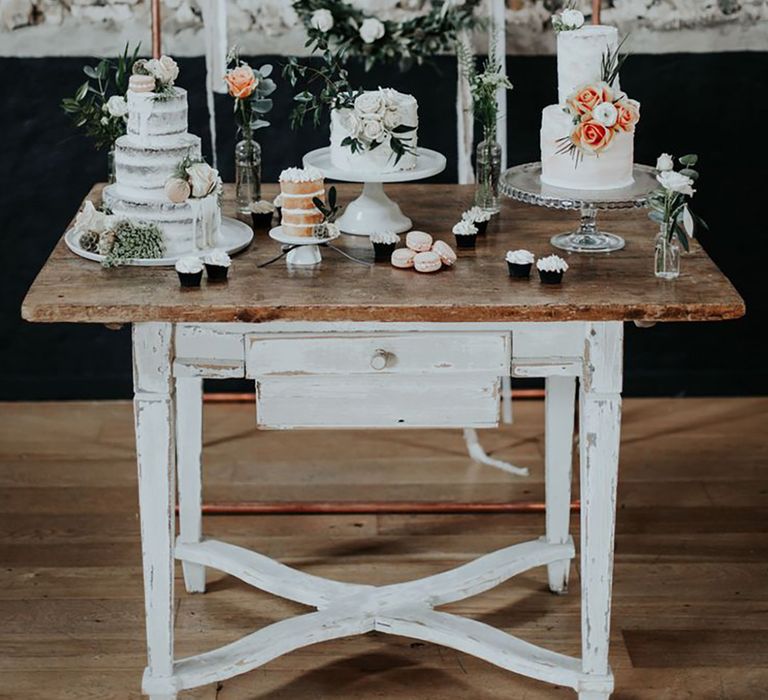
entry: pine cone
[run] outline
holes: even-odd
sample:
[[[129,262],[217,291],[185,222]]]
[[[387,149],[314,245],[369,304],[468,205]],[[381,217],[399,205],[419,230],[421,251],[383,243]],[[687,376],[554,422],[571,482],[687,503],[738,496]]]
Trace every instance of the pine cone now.
[[[79,244],[81,248],[87,252],[94,253],[98,253],[99,243],[99,234],[91,231],[86,231],[81,234],[79,238]]]

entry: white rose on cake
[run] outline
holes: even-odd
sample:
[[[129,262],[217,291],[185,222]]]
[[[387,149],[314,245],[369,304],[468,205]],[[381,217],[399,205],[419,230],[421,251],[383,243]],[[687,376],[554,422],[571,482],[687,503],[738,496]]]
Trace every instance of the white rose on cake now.
[[[201,162],[192,165],[186,169],[192,191],[192,196],[196,198],[202,198],[214,192],[219,186],[220,180],[218,171],[207,164],[207,163]]]
[[[367,18],[362,23],[359,30],[359,34],[364,42],[370,44],[383,37],[385,33],[385,27],[382,22],[375,18]]]
[[[578,29],[583,26],[585,19],[583,14],[579,10],[573,9],[565,9],[561,15],[561,20],[564,26],[570,29]]]
[[[592,114],[595,120],[607,127],[611,127],[616,124],[618,117],[618,111],[614,104],[610,102],[602,102],[595,107]]]
[[[179,75],[179,69],[177,63],[170,56],[164,55],[157,59],[152,59],[146,62],[144,67],[156,80],[165,85],[172,86]]]
[[[126,99],[119,95],[115,95],[110,97],[106,104],[107,109],[110,115],[114,117],[125,117],[128,113],[128,107]]]
[[[310,19],[310,25],[314,28],[324,33],[326,33],[332,29],[334,25],[334,18],[332,13],[327,9],[319,9],[314,11]]]
[[[76,217],[74,227],[77,231],[84,232],[103,233],[106,229],[106,216],[101,212],[97,210],[92,202],[88,199],[83,208]]]
[[[378,92],[364,92],[355,99],[354,106],[356,112],[363,117],[373,115],[379,115],[383,112],[385,108],[383,100],[381,96]]]
[[[398,109],[388,109],[385,113],[383,119],[383,123],[387,130],[393,130],[402,124],[402,117]]]
[[[385,133],[384,126],[380,120],[376,118],[368,118],[363,120],[362,125],[362,132],[365,138],[371,141],[379,141],[384,137]]]
[[[657,180],[662,186],[666,190],[683,194],[690,197],[694,195],[695,191],[692,186],[694,181],[689,177],[680,173],[672,171],[665,171],[657,174]]]
[[[662,153],[657,159],[656,168],[657,171],[662,172],[670,171],[674,169],[674,160],[671,155],[666,153]]]
[[[361,130],[361,121],[353,110],[340,110],[340,123],[342,127],[350,136],[354,137],[358,136]]]

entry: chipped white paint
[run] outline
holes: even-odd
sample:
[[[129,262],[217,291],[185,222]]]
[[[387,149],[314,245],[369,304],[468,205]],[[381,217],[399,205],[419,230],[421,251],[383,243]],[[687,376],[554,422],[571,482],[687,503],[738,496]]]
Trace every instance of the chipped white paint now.
[[[458,649],[514,672],[575,689],[581,700],[607,700],[614,684],[608,661],[611,577],[620,413],[622,327],[620,323],[463,324],[275,323],[258,324],[139,324],[134,327],[135,400],[149,661],[142,688],[155,700],[173,700],[179,692],[244,673],[304,645],[372,631],[408,636]],[[351,584],[314,577],[237,546],[203,538],[201,515],[202,377],[245,376],[257,381],[257,421],[272,426],[462,427],[494,424],[499,420],[500,375],[546,376],[546,534],[541,539],[508,547],[446,572],[414,581],[384,586]],[[564,593],[574,549],[568,530],[574,394],[576,377],[580,382],[580,451],[582,498],[581,558],[583,651],[580,659],[543,649],[476,621],[436,611],[433,607],[477,595],[530,568],[547,565],[551,590]],[[206,567],[218,568],[262,590],[317,608],[315,612],[278,622],[221,648],[181,660],[173,660],[173,554],[182,561],[188,591],[204,591]],[[515,468],[487,456],[471,430],[464,432],[473,458],[511,472]],[[180,532],[174,548],[174,457],[178,464]]]

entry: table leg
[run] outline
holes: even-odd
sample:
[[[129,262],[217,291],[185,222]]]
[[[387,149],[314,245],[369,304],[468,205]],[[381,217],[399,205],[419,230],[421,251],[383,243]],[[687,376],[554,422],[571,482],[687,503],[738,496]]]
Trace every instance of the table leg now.
[[[617,478],[620,436],[623,328],[620,322],[587,324],[584,367],[580,390],[580,471],[581,493],[581,574],[582,608],[582,670],[595,678],[579,688],[579,700],[608,700],[614,682],[608,662]]]
[[[545,417],[545,479],[546,501],[546,540],[552,544],[563,544],[568,542],[569,535],[575,398],[575,378],[566,376],[550,376],[546,380]],[[570,559],[549,563],[548,568],[549,589],[554,593],[567,593],[570,565]]]
[[[148,664],[144,678],[143,689],[154,700],[173,700],[176,696],[173,681],[174,538],[175,522],[175,500],[174,477],[175,470],[174,395],[171,372],[173,340],[173,326],[165,323],[142,323],[133,325],[134,402],[144,585]]]
[[[203,402],[202,391],[203,379],[198,377],[176,378],[176,429],[179,518],[179,541],[186,544],[201,542],[202,537],[202,412]],[[186,590],[191,593],[196,592],[205,592],[206,580],[206,570],[204,566],[188,562],[182,562]]]

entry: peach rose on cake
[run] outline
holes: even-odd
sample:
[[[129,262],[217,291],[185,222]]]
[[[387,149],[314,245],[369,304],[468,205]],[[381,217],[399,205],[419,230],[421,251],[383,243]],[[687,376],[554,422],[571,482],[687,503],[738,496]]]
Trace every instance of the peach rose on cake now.
[[[568,106],[578,115],[582,116],[591,113],[595,106],[601,102],[603,93],[600,86],[592,85],[587,85],[575,91],[567,101]]]
[[[258,81],[252,68],[248,64],[243,64],[227,72],[224,79],[228,86],[230,95],[235,98],[240,99],[247,99],[252,95],[258,86]]]
[[[619,101],[615,105],[618,113],[616,123],[617,127],[626,132],[633,132],[640,118],[640,104],[635,100],[627,98]]]
[[[589,120],[579,124],[571,135],[571,139],[575,145],[590,153],[597,154],[610,144],[614,133],[612,129],[595,120]]]

